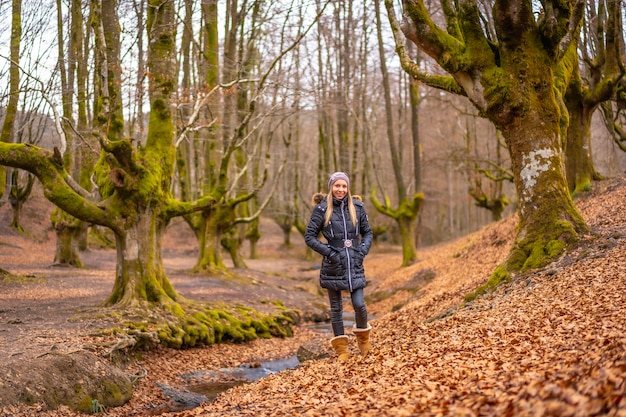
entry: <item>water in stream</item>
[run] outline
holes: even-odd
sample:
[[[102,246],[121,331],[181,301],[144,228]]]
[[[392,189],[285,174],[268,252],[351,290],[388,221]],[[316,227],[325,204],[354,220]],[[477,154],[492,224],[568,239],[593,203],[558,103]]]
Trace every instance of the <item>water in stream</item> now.
[[[157,405],[148,411],[147,415],[157,415],[168,412],[176,412],[191,409],[199,406],[203,403],[215,400],[219,394],[233,387],[256,381],[266,376],[283,370],[296,368],[300,363],[296,355],[288,358],[257,363],[253,366],[247,365],[215,371],[200,370],[180,376],[185,382],[184,386],[174,387],[164,384],[157,384],[164,396],[169,399],[168,403]]]
[[[214,401],[219,394],[233,387],[256,381],[268,375],[288,369],[296,369],[300,363],[296,355],[288,358],[265,361],[257,363],[253,366],[247,365],[214,371],[204,370],[199,370],[180,376],[185,382],[184,386],[174,387],[163,384],[158,384],[165,397],[169,398],[169,402],[153,407],[146,415],[157,415],[168,412],[176,412],[195,408],[206,402]],[[322,323],[309,326],[309,328],[329,338],[331,334],[331,327],[329,323]],[[346,329],[352,328],[354,313],[344,313],[344,322]]]

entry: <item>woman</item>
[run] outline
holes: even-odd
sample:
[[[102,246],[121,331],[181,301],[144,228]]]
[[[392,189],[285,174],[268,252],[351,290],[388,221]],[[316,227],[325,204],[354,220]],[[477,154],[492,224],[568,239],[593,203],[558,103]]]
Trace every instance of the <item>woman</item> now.
[[[357,197],[353,198],[349,189],[349,177],[343,172],[335,172],[328,178],[328,195],[317,194],[313,197],[315,205],[304,238],[307,245],[323,256],[320,274],[320,286],[327,289],[330,304],[331,322],[334,336],[330,343],[341,361],[347,360],[350,356],[348,345],[348,338],[344,333],[342,298],[341,291],[349,291],[355,314],[355,324],[353,328],[361,354],[366,355],[370,349],[369,335],[371,327],[368,323],[363,291],[366,284],[363,262],[371,247],[373,235],[363,203]],[[320,232],[327,242],[322,242],[319,238]]]

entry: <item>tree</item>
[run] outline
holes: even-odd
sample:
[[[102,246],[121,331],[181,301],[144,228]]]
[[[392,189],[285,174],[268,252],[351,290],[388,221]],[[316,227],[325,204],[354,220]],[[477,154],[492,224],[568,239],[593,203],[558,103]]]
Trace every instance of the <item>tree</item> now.
[[[198,238],[200,247],[198,258],[193,270],[197,272],[226,274],[227,270],[222,255],[222,246],[227,249],[236,267],[244,267],[245,263],[239,251],[240,241],[239,236],[231,230],[237,224],[244,221],[251,221],[261,213],[259,211],[254,218],[246,215],[238,216],[238,209],[256,196],[258,188],[241,186],[241,191],[235,187],[238,181],[244,182],[248,157],[257,156],[257,151],[247,155],[245,151],[250,138],[247,128],[253,114],[257,96],[248,103],[245,86],[239,85],[251,82],[237,65],[244,60],[245,53],[250,53],[243,46],[248,45],[253,51],[256,40],[255,29],[249,39],[238,39],[239,33],[244,31],[244,24],[249,5],[245,1],[240,7],[238,1],[227,2],[223,66],[219,65],[219,44],[217,36],[217,2],[206,2],[202,8],[204,22],[203,29],[205,44],[201,68],[203,85],[194,105],[206,115],[204,124],[210,127],[202,129],[197,133],[198,140],[191,149],[190,144],[183,144],[181,154],[198,155],[196,162],[188,158],[180,158],[177,166],[183,189],[183,199],[200,190],[212,190],[215,196],[216,204],[196,214],[186,215],[185,219]],[[196,121],[197,114],[188,114],[184,126],[192,126]],[[198,173],[197,184],[190,184],[191,174],[194,170]],[[254,1],[252,9],[258,12],[261,3]],[[179,132],[180,137],[187,135],[186,128]],[[217,93],[224,91],[220,101]],[[256,26],[253,15],[252,28]],[[213,116],[221,113],[221,119]],[[219,83],[220,74],[223,82]]]
[[[219,53],[217,34],[217,10],[210,1],[203,6],[204,32],[206,42],[202,65],[202,88],[195,88],[194,111],[180,125],[177,142],[188,141],[190,133],[196,132],[197,142],[193,141],[192,153],[198,157],[193,165],[180,157],[177,166],[180,178],[194,178],[187,173],[197,172],[196,184],[190,185],[190,192],[213,193],[215,204],[185,218],[199,240],[199,252],[194,271],[204,273],[229,274],[222,255],[222,248],[226,248],[236,266],[246,267],[239,249],[244,238],[254,238],[259,234],[252,228],[247,234],[243,225],[254,224],[271,197],[271,193],[264,195],[264,202],[255,202],[262,189],[272,180],[275,187],[282,171],[282,162],[272,166],[271,160],[275,159],[268,150],[273,134],[272,127],[261,130],[275,106],[268,106],[263,97],[279,64],[287,54],[294,50],[313,25],[317,17],[307,26],[298,26],[298,31],[290,38],[284,38],[285,32],[278,32],[281,41],[265,45],[274,58],[261,60],[260,46],[268,34],[260,28],[273,9],[266,9],[262,1],[242,2],[232,1],[227,4],[224,33],[225,37],[221,67],[216,57]],[[284,15],[284,26],[289,24],[291,10]],[[181,186],[182,192],[187,192],[187,186]],[[204,115],[201,123],[198,115]]]
[[[149,0],[146,28],[149,38],[148,56],[150,112],[145,146],[136,146],[133,141],[122,136],[123,120],[118,118],[117,90],[110,91],[119,84],[108,82],[118,79],[121,68],[110,65],[118,60],[120,49],[115,47],[115,24],[109,27],[106,35],[104,28],[108,19],[98,20],[99,10],[115,11],[94,0],[94,29],[96,33],[97,79],[101,81],[95,113],[101,123],[94,132],[101,145],[102,153],[96,172],[97,182],[103,201],[93,202],[65,170],[61,150],[52,151],[22,144],[0,144],[0,164],[25,169],[36,175],[42,184],[45,196],[58,207],[81,220],[107,227],[114,233],[117,249],[117,263],[115,284],[106,304],[130,311],[142,318],[134,326],[146,327],[145,321],[152,321],[152,329],[164,344],[176,347],[192,346],[198,343],[208,344],[227,338],[238,341],[264,336],[289,334],[292,318],[279,309],[276,317],[262,316],[252,311],[241,312],[241,319],[224,310],[219,311],[181,298],[170,283],[164,270],[161,255],[161,243],[165,228],[172,218],[209,208],[216,202],[214,194],[208,193],[195,201],[183,202],[172,198],[171,186],[175,156],[173,96],[177,89],[175,48],[176,30],[174,3],[169,1]],[[104,48],[106,38],[110,49]]]
[[[76,5],[72,4],[72,11],[71,16],[72,26],[70,30],[71,44],[68,54],[70,58],[66,60],[65,51],[65,39],[63,27],[62,1],[56,0],[57,16],[57,27],[58,65],[61,79],[63,126],[63,131],[66,136],[67,147],[64,157],[65,168],[76,178],[75,173],[80,171],[73,167],[74,159],[74,133],[70,127],[74,124],[73,117],[73,94],[74,66],[78,51],[74,48],[74,42],[82,40],[82,12],[76,9]],[[80,233],[84,230],[82,221],[57,208],[51,213],[51,221],[56,234],[56,246],[54,262],[60,265],[82,267],[83,263],[78,253],[77,241]],[[78,32],[75,28],[76,24],[79,28]],[[81,33],[77,39],[77,32]]]
[[[625,74],[621,47],[624,43],[620,0],[598,1],[591,0],[586,8],[585,20],[582,38],[572,45],[564,60],[563,69],[556,73],[566,78],[558,84],[564,88],[563,96],[569,118],[565,146],[565,156],[566,170],[569,187],[574,194],[589,190],[592,181],[602,179],[601,175],[595,169],[592,158],[591,135],[591,123],[594,112],[603,103],[614,97]]]
[[[615,93],[615,95],[611,101],[606,101],[601,104],[602,114],[604,122],[615,144],[621,151],[626,152],[626,128],[623,127],[626,125],[626,115],[623,113],[626,108],[626,80],[622,80],[619,87]]]
[[[11,11],[11,27],[9,81],[9,101],[5,109],[4,120],[0,134],[0,141],[5,142],[13,142],[13,137],[18,107],[20,79],[19,65],[22,26],[21,21],[21,13],[22,4],[21,0],[13,0]],[[6,180],[13,178],[13,174],[4,167],[0,167],[0,197],[4,197],[11,192],[11,181]]]
[[[572,201],[565,176],[562,145],[563,139],[561,128],[562,111],[555,86],[554,74],[578,29],[584,1],[543,2],[544,9],[536,15],[531,0],[495,0],[492,10],[482,10],[475,1],[441,2],[445,30],[438,25],[422,0],[403,0],[402,5],[404,19],[401,26],[396,18],[392,0],[385,0],[389,18],[403,69],[412,76],[434,87],[468,97],[481,115],[491,120],[502,133],[508,147],[519,204],[520,223],[514,244],[506,260],[496,269],[488,285],[494,285],[516,272],[545,265],[578,240],[579,234],[587,231],[587,225]],[[426,73],[406,54],[405,37],[437,62],[446,74]],[[494,22],[492,27],[484,22]]]
[[[419,189],[413,195],[409,195],[404,178],[401,149],[398,145],[394,128],[389,77],[384,50],[382,32],[382,25],[380,15],[380,0],[375,0],[376,23],[381,70],[383,81],[387,134],[390,150],[398,200],[398,207],[392,208],[390,200],[386,195],[383,203],[378,199],[373,189],[371,193],[372,203],[378,211],[394,219],[397,223],[401,240],[403,257],[401,266],[410,266],[417,259],[415,225],[417,217],[420,211],[424,196]],[[412,121],[412,131],[414,135],[418,135],[417,116],[418,96],[416,83],[411,83],[410,90]],[[416,186],[420,186],[419,177],[419,168],[420,158],[418,153],[415,163]],[[414,148],[419,149],[419,136],[413,136]]]
[[[467,145],[466,149],[465,162],[467,166],[467,174],[469,185],[469,194],[474,199],[476,206],[483,208],[491,212],[493,221],[499,221],[506,207],[510,202],[504,192],[503,187],[505,182],[513,182],[513,177],[508,166],[504,166],[503,150],[505,146],[502,142],[500,132],[496,132],[495,155],[489,159],[484,159],[478,155],[479,146],[477,142],[477,136],[475,127],[476,123],[476,118],[472,118],[473,126],[466,129],[466,141]],[[473,151],[473,155],[469,154]]]

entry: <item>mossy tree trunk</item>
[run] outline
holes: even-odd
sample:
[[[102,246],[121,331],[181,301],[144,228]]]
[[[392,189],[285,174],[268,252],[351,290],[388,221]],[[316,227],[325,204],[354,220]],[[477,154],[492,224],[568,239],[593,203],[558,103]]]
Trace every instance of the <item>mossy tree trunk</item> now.
[[[281,230],[283,234],[283,241],[282,246],[286,248],[292,248],[291,237],[291,232],[295,225],[294,215],[290,214],[286,214],[282,215],[277,214],[273,216],[274,222],[278,225]]]
[[[52,212],[51,219],[56,235],[56,243],[54,259],[54,263],[58,265],[78,267],[83,267],[84,265],[78,251],[78,240],[79,234],[83,231],[82,226],[83,222],[72,216],[57,208]]]
[[[237,228],[231,228],[223,234],[221,241],[221,245],[227,250],[230,256],[233,263],[233,268],[247,268],[247,265],[243,256],[240,250],[241,245],[242,241],[241,236],[237,232]]]
[[[74,151],[72,156],[71,171],[72,177],[77,179],[82,188],[89,192],[93,192],[92,175],[98,154],[92,150],[100,148],[95,137],[86,134],[89,125],[87,99],[88,94],[87,88],[89,69],[88,59],[85,50],[85,33],[86,23],[83,17],[81,0],[71,0],[71,18],[70,41],[68,51],[69,58],[68,67],[68,84],[75,87],[76,121],[76,130],[81,133],[84,137],[73,136],[75,143],[73,147]],[[88,234],[91,229],[87,222],[82,222],[77,237],[79,251],[84,251],[88,249]]]
[[[401,200],[396,208],[391,208],[389,199],[385,199],[384,203],[379,201],[374,192],[371,192],[371,201],[377,211],[395,220],[397,224],[401,240],[403,257],[401,266],[405,267],[414,263],[417,257],[415,228],[417,216],[419,215],[424,197],[423,193],[416,193],[410,198],[406,197]]]
[[[8,199],[12,208],[12,219],[10,226],[20,232],[26,232],[21,225],[21,216],[23,207],[30,195],[36,178],[30,173],[19,170],[9,170],[7,177],[10,179],[11,186],[9,189]]]
[[[597,106],[596,104],[586,103],[583,97],[583,93],[580,88],[580,84],[573,86],[571,81],[570,86],[564,97],[565,103],[567,107],[569,116],[569,120],[565,145],[565,164],[568,186],[572,194],[576,195],[582,192],[589,191],[593,180],[601,179],[600,174],[596,170],[592,159],[591,138],[591,124],[592,116]]]
[[[260,230],[260,220],[257,218],[256,220],[252,221],[246,231],[245,236],[249,243],[250,254],[249,255],[250,259],[259,259],[258,244],[262,236]]]
[[[403,0],[404,27],[396,20],[392,0],[385,0],[397,47],[403,68],[413,76],[430,85],[457,94],[467,96],[482,115],[492,121],[502,132],[509,151],[519,203],[520,222],[514,245],[508,257],[495,274],[505,280],[512,272],[543,266],[560,254],[565,247],[576,242],[580,233],[588,230],[584,220],[574,205],[568,190],[564,167],[561,125],[562,116],[554,80],[555,69],[567,50],[578,26],[583,10],[583,3],[571,1],[555,3],[549,2],[544,14],[535,19],[531,0],[496,0],[488,20],[494,22],[493,32],[498,39],[487,39],[478,7],[474,2],[444,3],[442,10],[448,24],[445,31],[434,24],[424,3],[419,0]],[[426,74],[412,61],[406,52],[405,39],[400,32],[439,63],[450,76]]]
[[[603,179],[595,168],[592,157],[591,138],[591,123],[594,112],[600,105],[614,97],[625,74],[624,67],[620,62],[623,58],[623,35],[622,12],[619,0],[601,2],[592,4],[585,10],[588,14],[588,30],[593,36],[586,36],[571,47],[564,60],[565,64],[557,74],[562,74],[568,79],[562,80],[560,85],[565,86],[564,100],[569,116],[569,122],[565,144],[566,170],[569,188],[574,195],[591,189],[592,181]],[[583,59],[578,59],[582,53]],[[580,71],[581,63],[584,69]]]
[[[529,113],[508,127],[503,127],[502,131],[510,150],[513,175],[518,197],[520,222],[515,242],[505,266],[507,271],[520,271],[543,266],[549,261],[555,259],[565,247],[577,241],[579,233],[587,230],[584,220],[574,205],[569,192],[565,176],[560,137],[558,133],[558,122],[546,123],[546,111],[538,109]]]
[[[174,154],[174,107],[171,98],[176,88],[176,66],[175,47],[176,31],[174,6],[171,2],[159,0],[148,0],[147,31],[149,35],[148,66],[151,74],[149,91],[150,109],[146,146],[137,153],[127,145],[105,149],[118,157],[118,162],[125,163],[120,167],[114,167],[109,174],[116,188],[116,196],[120,197],[114,205],[124,222],[124,227],[115,229],[118,265],[114,290],[109,299],[109,304],[126,303],[136,300],[162,303],[169,299],[176,300],[177,296],[164,272],[161,256],[161,241],[165,227],[170,219],[167,202],[171,201],[170,185],[173,172]],[[113,113],[117,105],[116,98],[112,97]]]
[[[402,151],[399,140],[395,135],[391,99],[391,90],[382,35],[382,26],[380,10],[380,0],[375,1],[377,37],[384,94],[387,135],[394,173],[396,190],[398,201],[398,206],[392,209],[390,200],[386,195],[383,204],[379,201],[374,191],[371,192],[371,200],[377,211],[395,220],[398,226],[401,240],[403,257],[401,265],[403,267],[413,264],[417,258],[415,224],[422,206],[423,196],[422,192],[416,192],[413,196],[409,196],[404,178],[402,158]],[[417,111],[417,101],[411,101],[411,111]],[[412,100],[416,100],[411,91],[416,85],[409,85],[409,93]],[[420,169],[420,161],[414,161],[414,170]],[[421,183],[421,178],[418,172],[414,172],[414,178]],[[417,128],[417,114],[413,114],[414,127]],[[414,136],[415,146],[419,146],[419,136]],[[412,134],[418,134],[414,130]]]
[[[19,65],[20,61],[20,51],[22,27],[21,22],[21,18],[22,0],[12,0],[11,17],[10,57],[9,76],[9,95],[8,102],[5,109],[4,118],[0,135],[0,141],[10,143],[14,141],[14,131],[19,99],[20,75]],[[7,180],[11,177],[11,170],[3,166],[0,166],[0,198],[4,196],[6,192],[10,191],[11,183],[7,184]]]
[[[73,123],[73,75],[73,66],[75,57],[73,53],[75,49],[70,46],[69,50],[70,60],[65,59],[65,43],[63,9],[61,1],[56,0],[57,12],[57,22],[58,64],[61,82],[63,118],[63,131],[66,136],[65,140],[67,144],[66,150],[63,156],[65,167],[69,172],[74,172],[73,165],[74,144],[73,131],[70,127]],[[74,241],[81,229],[79,220],[57,208],[51,213],[51,222],[56,235],[56,242],[54,258],[54,263],[58,265],[82,267],[83,263],[78,252],[78,247]],[[78,17],[73,14],[72,19]]]
[[[235,267],[245,267],[245,263],[242,258],[237,258],[239,255],[240,237],[235,235],[229,236],[232,232],[233,227],[238,223],[238,220],[235,208],[240,204],[245,202],[252,198],[254,194],[248,194],[226,200],[220,198],[218,203],[216,203],[201,212],[202,217],[201,221],[202,229],[198,228],[199,232],[203,234],[204,242],[201,241],[202,246],[196,264],[192,271],[224,275],[228,275],[226,265],[223,258],[222,251],[223,245],[228,250],[230,255],[237,253],[236,257],[232,259]],[[238,239],[237,243],[233,244],[232,239]]]
[[[177,300],[178,296],[170,283],[164,270],[161,255],[161,240],[165,226],[165,222],[159,214],[159,210],[147,209],[139,209],[135,216],[129,216],[124,230],[116,233],[117,261],[116,279],[112,294],[108,297],[108,304],[121,306],[144,302],[166,304]]]
[[[221,246],[221,242],[223,231],[221,224],[221,217],[230,215],[232,218],[232,213],[228,212],[218,204],[203,212],[196,227],[200,238],[199,240],[200,246],[198,258],[196,264],[193,268],[193,272],[202,272],[222,274],[226,274],[226,265],[222,253]]]

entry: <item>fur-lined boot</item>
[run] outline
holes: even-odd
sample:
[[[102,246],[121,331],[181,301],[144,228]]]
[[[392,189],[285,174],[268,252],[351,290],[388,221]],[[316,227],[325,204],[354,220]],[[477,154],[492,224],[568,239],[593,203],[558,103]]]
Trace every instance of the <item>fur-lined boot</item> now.
[[[340,361],[345,361],[349,359],[350,355],[348,345],[348,336],[343,335],[337,336],[331,339],[331,344],[333,348],[337,354]]]
[[[357,328],[355,323],[353,327],[353,331],[357,339],[357,343],[362,356],[365,356],[371,349],[371,345],[369,341],[369,335],[372,328],[368,323],[367,328],[363,329]]]

